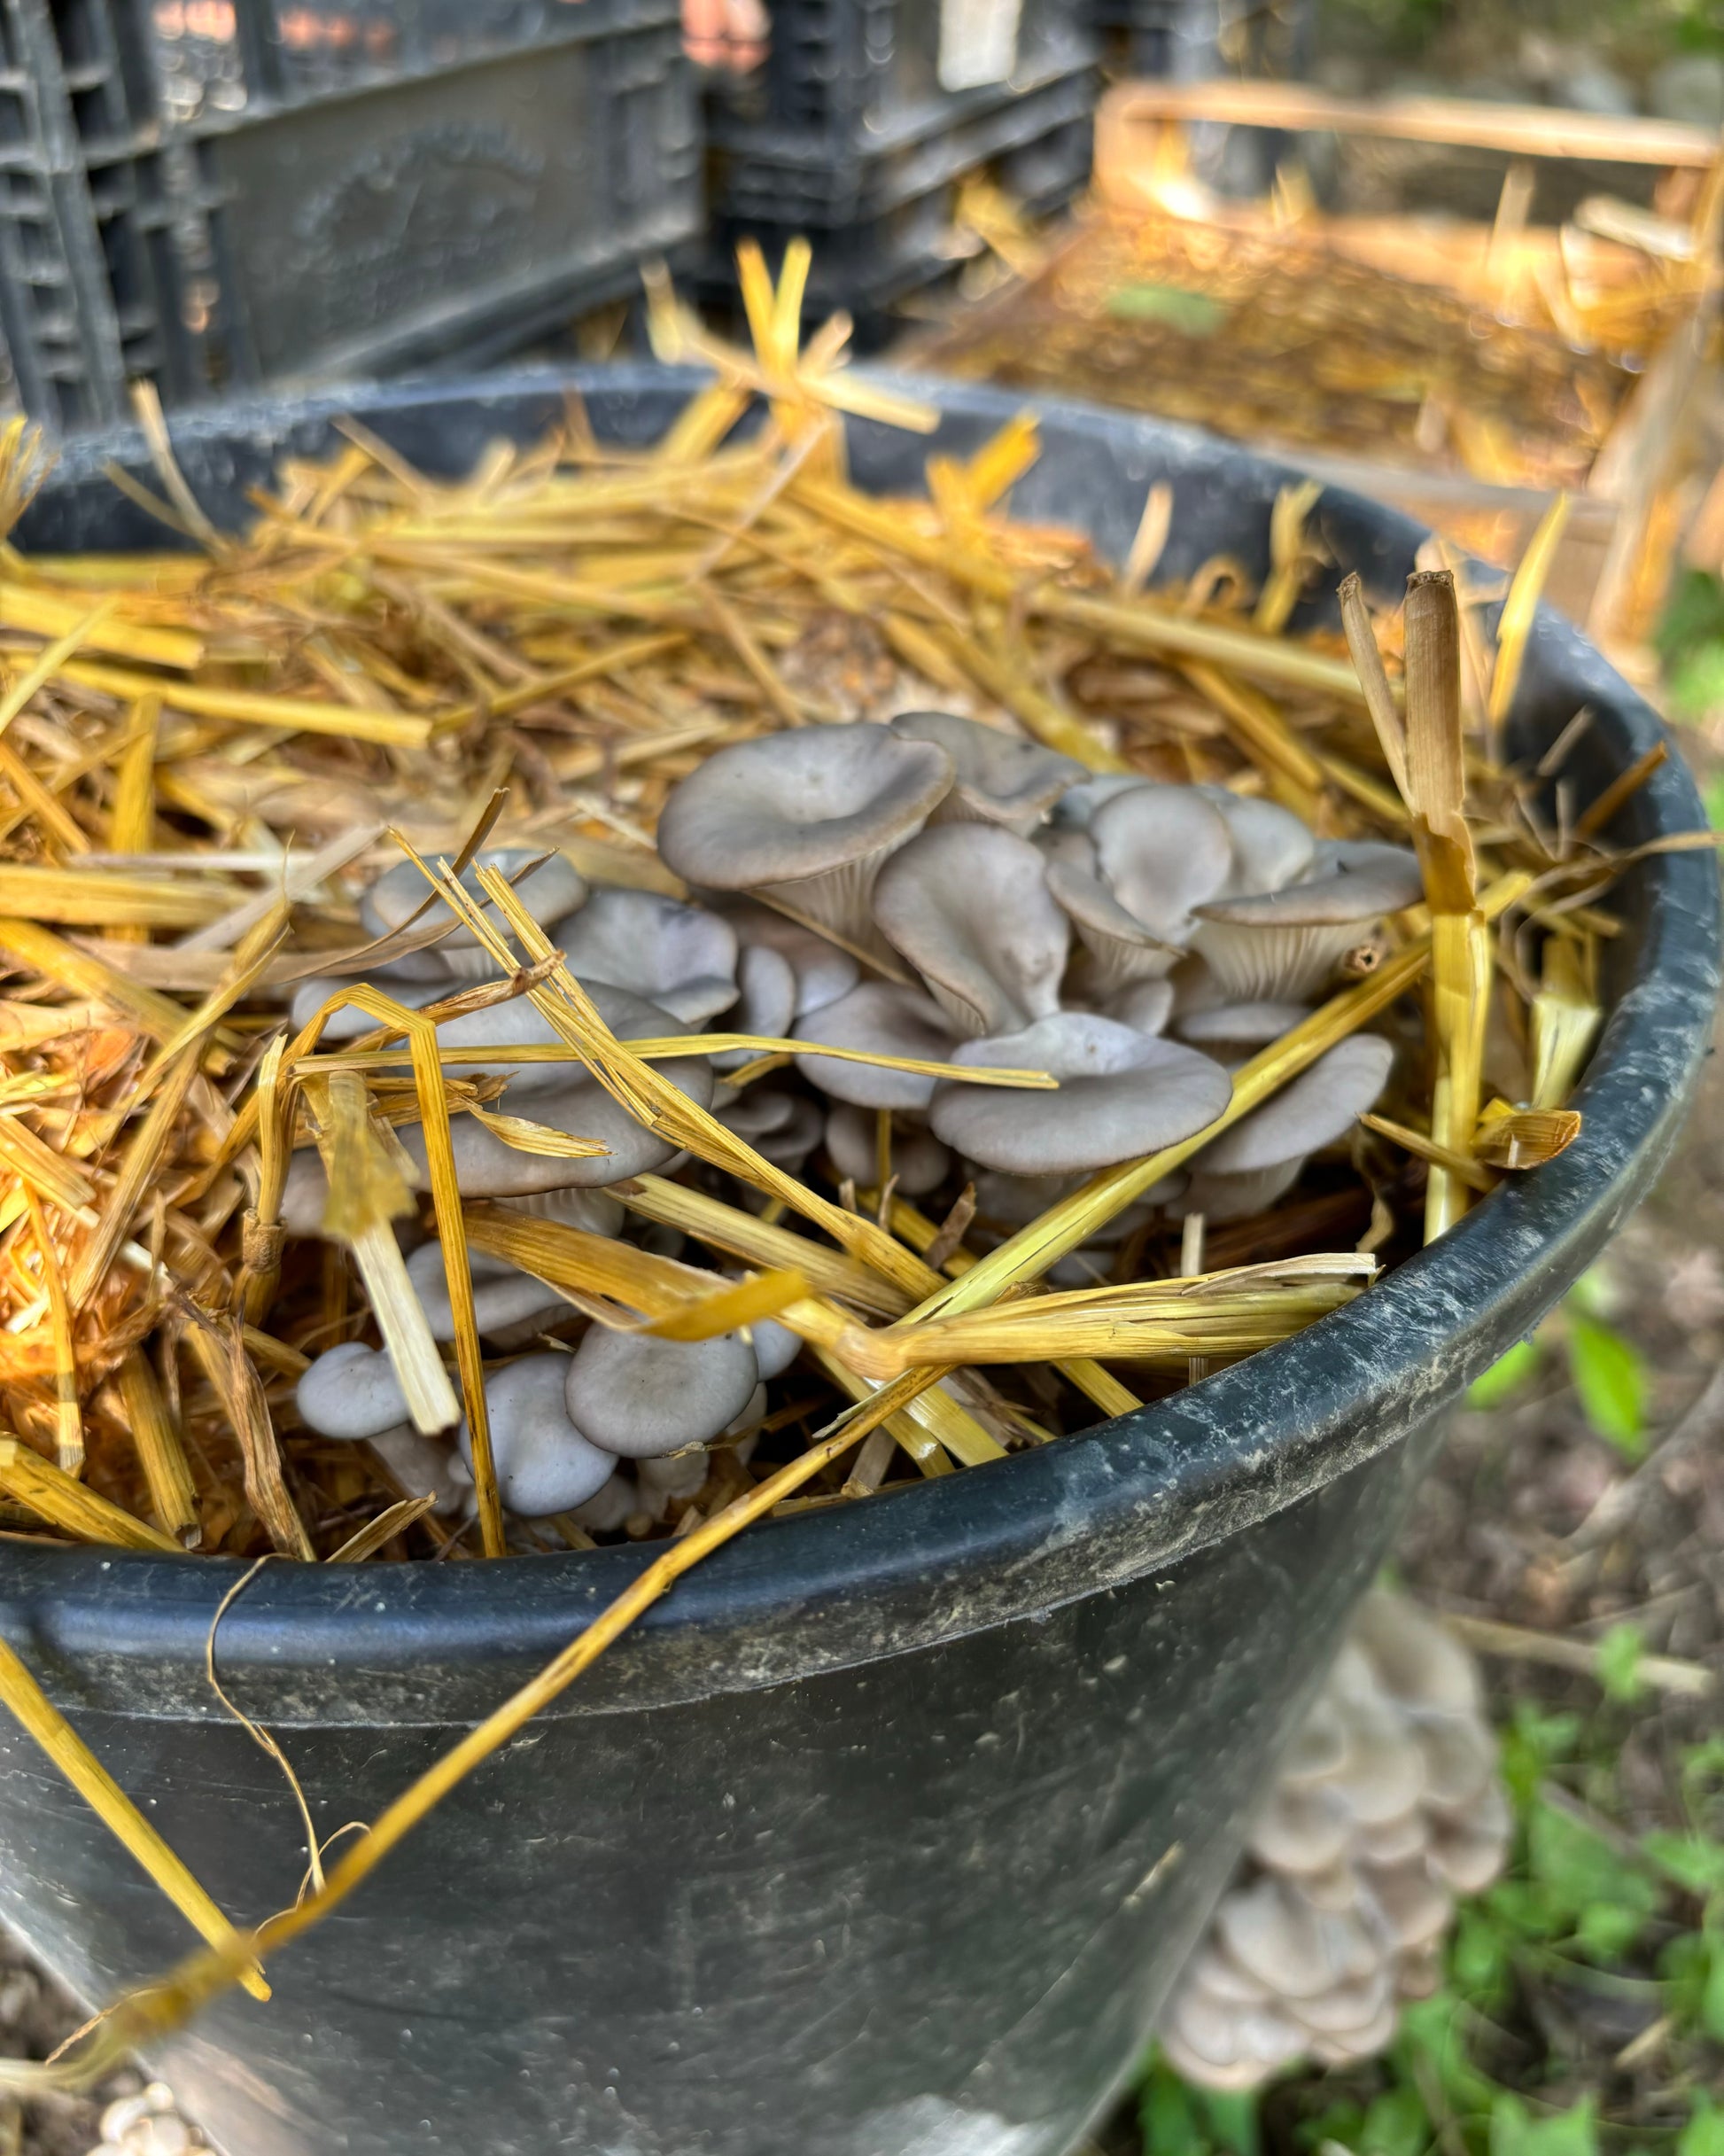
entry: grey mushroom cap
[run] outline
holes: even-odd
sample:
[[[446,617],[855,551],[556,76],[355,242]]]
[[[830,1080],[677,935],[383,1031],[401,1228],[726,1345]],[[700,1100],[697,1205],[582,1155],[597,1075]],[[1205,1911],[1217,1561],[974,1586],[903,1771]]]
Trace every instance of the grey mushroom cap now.
[[[959,1030],[976,1036],[1014,1031],[1056,1011],[1070,943],[1070,921],[1049,892],[1044,856],[1028,840],[996,825],[962,821],[928,829],[897,852],[881,868],[874,891],[874,919],[888,939],[916,968],[931,994]]]
[[[1056,829],[1086,830],[1096,811],[1116,796],[1154,782],[1134,773],[1092,774],[1074,783],[1064,791],[1054,806],[1052,821]]]
[[[882,982],[866,982],[842,999],[798,1021],[795,1038],[817,1044],[869,1050],[920,1060],[951,1061],[956,1040],[951,1023],[936,1003],[916,989]],[[927,1107],[936,1081],[928,1077],[864,1063],[839,1061],[811,1053],[797,1055],[796,1067],[812,1084],[835,1099],[864,1108],[917,1110]]]
[[[1164,1031],[1174,1003],[1173,984],[1164,977],[1133,981],[1111,998],[1103,1014],[1143,1033],[1159,1035]]]
[[[721,1086],[713,1103],[715,1113],[723,1124],[767,1160],[795,1174],[821,1140],[824,1121],[818,1106],[799,1094],[758,1083],[739,1092]]]
[[[833,1107],[825,1120],[826,1148],[838,1175],[869,1188],[877,1182],[877,1112],[842,1102]],[[937,1188],[950,1172],[951,1157],[947,1148],[920,1124],[896,1126],[891,1136],[890,1160],[898,1194],[909,1199]]]
[[[688,1023],[698,1023],[728,1008],[736,1001],[738,948],[734,929],[719,915],[656,892],[616,887],[595,888],[583,909],[562,928],[560,940],[571,969],[581,981],[609,984],[644,998]]]
[[[756,1359],[759,1380],[765,1381],[780,1376],[796,1362],[803,1345],[802,1338],[788,1327],[772,1319],[755,1320],[747,1329]]]
[[[1394,1045],[1379,1035],[1355,1034],[1340,1042],[1286,1086],[1229,1129],[1197,1156],[1192,1165],[1200,1171],[1238,1173],[1274,1167],[1289,1159],[1300,1159],[1348,1133],[1358,1115],[1370,1108],[1386,1086],[1394,1057]]]
[[[1217,1005],[1185,1013],[1176,1021],[1174,1030],[1183,1040],[1206,1048],[1214,1044],[1257,1047],[1276,1041],[1310,1015],[1310,1007],[1303,1004],[1269,1000],[1249,1002]]]
[[[490,1339],[512,1334],[531,1321],[572,1315],[571,1306],[542,1280],[501,1258],[470,1250],[468,1258],[478,1332]],[[455,1339],[455,1327],[442,1243],[433,1240],[421,1246],[408,1260],[408,1273],[424,1311],[434,1339],[446,1343]]]
[[[801,1017],[837,1000],[856,986],[861,976],[858,962],[850,953],[805,926],[756,899],[726,895],[716,897],[715,907],[733,926],[744,953],[760,946],[777,953],[788,962],[796,980],[793,1016]]]
[[[593,1497],[579,1506],[567,1508],[577,1523],[591,1532],[614,1531],[642,1508],[641,1494],[633,1473],[617,1465],[608,1480]]]
[[[738,1000],[728,1015],[725,1031],[780,1039],[788,1035],[796,1016],[797,980],[794,967],[783,953],[763,942],[742,946],[737,961]],[[756,1058],[757,1050],[747,1048],[721,1052],[711,1059],[719,1070],[736,1070]]]
[[[566,1365],[565,1399],[569,1415],[598,1445],[626,1459],[642,1459],[662,1455],[717,1437],[749,1402],[759,1377],[754,1350],[739,1332],[695,1343],[665,1341],[644,1335],[613,1332],[595,1324]]]
[[[1232,858],[1223,891],[1229,896],[1273,891],[1303,876],[1311,865],[1317,841],[1301,818],[1276,803],[1255,797],[1240,795],[1221,786],[1205,785],[1196,790],[1216,808],[1227,826]]]
[[[433,1498],[432,1514],[440,1518],[471,1509],[474,1496],[471,1475],[456,1447],[446,1440],[423,1436],[408,1420],[370,1436],[368,1444],[406,1498],[428,1496]]]
[[[930,1109],[930,1125],[943,1140],[984,1167],[1021,1175],[1080,1173],[1153,1153],[1198,1132],[1221,1115],[1231,1097],[1231,1083],[1222,1068],[1197,1052],[1089,1014],[1065,1011],[1013,1035],[960,1044],[952,1059],[968,1065],[1043,1069],[1060,1080],[1059,1094],[945,1082],[936,1088]]]
[[[457,1115],[451,1124],[458,1179],[466,1196],[509,1198],[571,1187],[596,1188],[666,1166],[677,1149],[638,1122],[593,1077],[584,1063],[573,1062],[522,1066],[496,1104],[497,1109],[563,1132],[592,1139],[610,1148],[606,1154],[576,1160],[528,1153],[509,1146],[470,1115]],[[483,1047],[558,1041],[561,1038],[525,998],[451,1020],[439,1033],[446,1045],[475,1049],[474,1060],[446,1065],[450,1070],[507,1068],[507,1058],[484,1057]],[[583,984],[598,1013],[619,1040],[671,1037],[689,1029],[657,1006],[604,983]],[[699,1057],[675,1057],[656,1063],[656,1071],[703,1109],[711,1105],[716,1081],[709,1062]],[[428,1174],[423,1125],[405,1125],[401,1140],[422,1175]]]
[[[493,1458],[501,1498],[507,1508],[529,1519],[555,1513],[586,1503],[602,1489],[615,1470],[615,1458],[592,1443],[570,1417],[563,1396],[569,1358],[548,1352],[525,1356],[486,1375],[485,1391]],[[463,1458],[471,1467],[471,1433],[463,1420],[458,1439]]]
[[[1091,843],[1082,833],[1073,834],[1087,854],[1068,842],[1047,858],[1047,890],[1072,921],[1089,959],[1090,985],[1098,996],[1110,999],[1124,988],[1142,979],[1158,979],[1168,974],[1182,957],[1181,947],[1146,928],[1122,907],[1097,873]]]
[[[658,845],[664,861],[689,883],[729,891],[766,890],[852,941],[865,940],[870,930],[868,904],[879,863],[919,830],[952,784],[953,760],[937,743],[906,739],[878,725],[861,723],[807,728],[734,743],[716,752],[673,789],[659,821]]]
[[[351,1440],[371,1438],[410,1419],[406,1397],[387,1351],[346,1342],[326,1350],[300,1377],[296,1390],[296,1405],[307,1427],[329,1438]]]
[[[1383,916],[1416,902],[1423,891],[1416,857],[1401,848],[1371,844],[1320,846],[1308,878],[1274,891],[1216,900],[1201,906],[1192,946],[1203,956],[1226,994],[1239,1000],[1295,1000],[1322,989],[1349,949]]]
[[[1219,807],[1194,787],[1145,785],[1122,791],[1096,810],[1088,827],[1101,877],[1120,905],[1146,930],[1181,946],[1190,938],[1195,907],[1223,888],[1234,862],[1231,827]]]
[[[512,881],[518,898],[540,926],[547,926],[578,910],[586,897],[586,883],[571,862],[558,853],[541,856],[541,849],[501,847],[482,851],[462,876],[462,885],[476,900],[484,898],[476,872],[479,865],[494,868]],[[361,896],[361,922],[374,938],[386,935],[405,925],[428,896],[430,888],[416,865],[408,860],[387,871]],[[451,925],[455,918],[445,901],[436,899],[415,923],[421,930]],[[438,950],[442,953],[480,949],[470,930],[457,924]],[[506,924],[493,905],[486,905],[487,918],[506,932]]]
[[[1000,728],[948,712],[928,711],[900,713],[889,722],[893,732],[907,738],[935,743],[951,755],[956,773],[951,790],[934,812],[935,822],[969,821],[998,825],[1022,835],[1037,827],[1069,788],[1087,776],[1083,764]]]
[[[361,976],[319,977],[298,984],[290,1002],[289,1023],[296,1033],[304,1027],[332,994],[367,984],[408,1008],[419,1009],[456,992],[460,985],[440,964],[432,977],[416,979],[403,978],[386,967]],[[379,1021],[350,1003],[330,1015],[321,1038],[322,1046],[334,1046],[373,1030]]]

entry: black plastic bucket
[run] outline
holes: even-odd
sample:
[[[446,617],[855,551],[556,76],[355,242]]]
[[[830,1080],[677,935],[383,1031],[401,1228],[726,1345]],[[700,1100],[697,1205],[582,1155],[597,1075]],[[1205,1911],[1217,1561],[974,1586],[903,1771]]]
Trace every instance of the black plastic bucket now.
[[[1223,1880],[1270,1759],[1321,1671],[1461,1389],[1533,1325],[1609,1239],[1669,1148],[1707,1047],[1720,968],[1717,873],[1709,851],[1647,858],[1611,899],[1626,925],[1607,952],[1611,1012],[1580,1100],[1586,1127],[1568,1154],[1499,1192],[1354,1307],[1157,1406],[1028,1454],[869,1503],[759,1526],[698,1569],[543,1716],[457,1790],[348,1905],[271,1967],[274,2003],[226,1998],[162,2058],[188,2108],[237,2156],[447,2150],[471,2156],[1059,2156],[1134,2065],[1170,1978]],[[369,1816],[640,1572],[646,1553],[626,1548],[484,1564],[266,1568],[221,1624],[221,1670],[239,1704],[281,1734],[323,1834]],[[304,1859],[280,1773],[210,1696],[205,1640],[232,1564],[7,1545],[0,1620],[101,1756],[231,1913],[254,1921],[293,1898]],[[642,442],[661,432],[695,377],[642,368],[382,390],[188,417],[174,429],[184,471],[216,519],[237,523],[277,455],[329,448],[333,417],[352,411],[426,468],[462,471],[493,438],[537,434],[576,384],[600,434]],[[0,1910],[82,1996],[97,2002],[179,1957],[190,1934],[29,1743],[0,1726]],[[1223,548],[1262,568],[1278,469],[1231,447],[1151,420],[1049,404],[1040,461],[1016,491],[1023,514],[1079,523],[1122,556],[1153,480],[1174,485],[1170,574]],[[1523,746],[1547,741],[1584,702],[1596,715],[1574,755],[1582,798],[1660,737],[1654,714],[1567,626],[1544,613],[1534,634],[1515,720]],[[27,518],[27,545],[106,549],[160,543],[160,531],[98,476],[105,455],[145,466],[131,438],[77,447]],[[1419,533],[1402,517],[1332,493],[1316,512],[1333,557],[1397,591]],[[1689,776],[1673,759],[1627,803],[1611,836],[1635,843],[1704,823]],[[851,439],[859,484],[912,488],[930,444],[860,423]],[[938,387],[944,449],[970,449],[1021,402],[978,388]]]

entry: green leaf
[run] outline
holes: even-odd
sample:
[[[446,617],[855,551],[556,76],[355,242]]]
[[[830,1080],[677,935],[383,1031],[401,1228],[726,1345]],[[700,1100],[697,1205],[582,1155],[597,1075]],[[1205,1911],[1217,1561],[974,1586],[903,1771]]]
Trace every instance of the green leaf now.
[[[1709,824],[1714,830],[1724,829],[1724,774],[1719,774],[1707,780],[1702,790],[1704,805]]]
[[[1645,1452],[1645,1369],[1638,1351],[1615,1330],[1593,1319],[1572,1315],[1566,1332],[1571,1372],[1584,1417],[1591,1428],[1631,1459],[1638,1460]]]
[[[1597,1678],[1608,1697],[1629,1704],[1641,1696],[1646,1686],[1640,1670],[1645,1650],[1644,1637],[1637,1624],[1624,1622],[1610,1628],[1599,1640],[1596,1650]]]
[[[1423,2156],[1432,2138],[1432,2125],[1417,2090],[1403,2083],[1373,2098],[1367,2110],[1357,2144],[1359,2156]]]
[[[1108,295],[1107,313],[1120,319],[1158,322],[1181,334],[1203,339],[1214,335],[1227,320],[1231,309],[1208,293],[1165,283],[1140,282],[1123,284]]]
[[[1259,2156],[1261,2144],[1258,2117],[1258,2099],[1255,2093],[1226,2093],[1194,2089],[1192,2093],[1200,2119],[1217,2145],[1231,2156]]]
[[[1536,1373],[1543,1358],[1541,1348],[1534,1339],[1518,1341],[1500,1359],[1474,1381],[1466,1396],[1468,1406],[1482,1411],[1495,1408],[1522,1392]]]
[[[1703,1897],[1724,1890],[1724,1844],[1698,1833],[1679,1833],[1658,1832],[1643,1836],[1642,1845],[1650,1857],[1670,1877],[1691,1894]]]
[[[1700,2004],[1700,2022],[1706,2034],[1716,2042],[1724,2042],[1724,1938],[1709,1933],[1706,1936],[1709,1957],[1709,1965]]]
[[[1676,2144],[1676,2156],[1724,2156],[1724,2112],[1716,2107],[1709,2097],[1703,2093],[1697,2097],[1693,2112],[1681,2130]]]
[[[1449,1954],[1449,1975],[1457,1991],[1468,2003],[1487,2011],[1498,2006],[1507,1996],[1512,1965],[1513,1933],[1487,1905],[1471,1903],[1459,1910]]]
[[[1567,1919],[1582,1950],[1600,1960],[1616,1959],[1633,1943],[1647,1920],[1657,1912],[1664,1899],[1657,1882],[1631,1863],[1625,1863],[1618,1849],[1572,1814],[1544,1802],[1535,1803],[1528,1825],[1527,1855],[1532,1880],[1547,1899],[1551,1915]]]
[[[1141,2087],[1139,2113],[1144,2156],[1212,2156],[1212,2144],[1200,2129],[1192,2091],[1167,2065],[1158,2059],[1151,2066]]]
[[[1588,1903],[1578,1912],[1574,1927],[1575,1941],[1584,1954],[1592,1961],[1602,1964],[1618,1962],[1623,1958],[1637,1940],[1650,1912],[1602,1901]]]
[[[1589,2095],[1567,2113],[1535,2120],[1523,2101],[1505,2091],[1498,2096],[1490,2111],[1489,2156],[1598,2156],[1595,2099]]]

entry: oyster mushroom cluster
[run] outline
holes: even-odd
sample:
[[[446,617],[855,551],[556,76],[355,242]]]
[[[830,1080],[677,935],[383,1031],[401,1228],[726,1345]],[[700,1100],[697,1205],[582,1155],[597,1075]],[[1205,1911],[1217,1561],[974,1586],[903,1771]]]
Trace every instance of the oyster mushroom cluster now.
[[[983,1233],[1009,1233],[1091,1173],[1194,1137],[1227,1107],[1232,1068],[1293,1024],[1384,917],[1420,895],[1414,857],[1393,847],[1320,842],[1285,808],[1219,789],[1105,777],[999,728],[943,712],[761,736],[718,751],[674,788],[659,820],[658,851],[690,895],[590,884],[564,860],[507,847],[479,857],[502,870],[621,1041],[723,1030],[796,1043],[790,1071],[744,1077],[749,1048],[658,1061],[659,1073],[778,1166],[865,1187],[889,1177],[903,1197],[975,1183]],[[599,1531],[673,1508],[701,1485],[708,1448],[760,1420],[761,1384],[794,1359],[800,1343],[773,1327],[691,1347],[590,1326],[569,1352],[577,1313],[553,1290],[497,1257],[471,1265],[479,1335],[505,1361],[485,1379],[493,1447],[503,1502],[520,1515],[564,1514]],[[462,1195],[540,1214],[602,1237],[633,1232],[607,1186],[674,1167],[672,1143],[632,1117],[579,1061],[508,1064],[496,1051],[560,1039],[530,1000],[518,998],[440,1022],[451,1075],[504,1078],[494,1110],[608,1148],[579,1158],[512,1146],[490,1120],[461,1114],[451,1126]],[[1143,1220],[1197,1210],[1217,1221],[1261,1210],[1379,1095],[1393,1057],[1386,1039],[1349,1038],[1156,1188],[1056,1276],[1087,1278]],[[415,1430],[386,1353],[348,1342],[322,1355],[299,1387],[301,1419],[326,1438],[369,1441],[400,1486],[454,1513],[470,1502],[464,1431],[452,1451]],[[407,862],[371,886],[361,908],[367,930],[424,946],[371,972],[393,997],[420,1008],[499,972],[490,954]],[[961,1082],[823,1054],[836,1047],[951,1064],[1048,1071],[1059,1093]],[[316,1234],[330,1196],[320,1156],[307,1148],[293,1157],[282,1211],[289,1234]],[[413,1251],[408,1272],[434,1339],[453,1340],[454,1322],[439,1244]],[[305,982],[292,1014],[302,1024],[341,984]],[[405,1161],[427,1181],[423,1127],[400,1130]],[[325,1036],[350,1039],[371,1021],[348,1008]]]
[[[1400,2004],[1433,1992],[1456,1896],[1480,1893],[1503,1869],[1511,1825],[1476,1670],[1465,1650],[1407,1599],[1378,1589],[1366,1600],[1320,1696],[1295,1737],[1247,1844],[1247,1857],[1177,1984],[1159,2032],[1170,2062],[1187,2080],[1220,2090],[1248,2090],[1304,2057],[1333,2066],[1374,2057],[1394,2035]]]

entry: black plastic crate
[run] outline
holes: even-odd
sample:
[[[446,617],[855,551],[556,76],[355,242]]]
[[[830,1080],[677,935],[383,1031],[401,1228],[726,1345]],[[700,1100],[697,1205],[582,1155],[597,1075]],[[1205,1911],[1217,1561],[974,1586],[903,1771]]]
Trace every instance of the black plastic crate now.
[[[685,247],[703,222],[701,139],[693,80],[680,52],[679,0],[0,0],[0,319],[25,408],[65,432],[125,415],[128,379],[148,375],[168,401],[183,402],[229,386],[313,382],[497,353],[631,288],[641,257]]]

